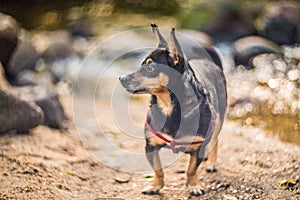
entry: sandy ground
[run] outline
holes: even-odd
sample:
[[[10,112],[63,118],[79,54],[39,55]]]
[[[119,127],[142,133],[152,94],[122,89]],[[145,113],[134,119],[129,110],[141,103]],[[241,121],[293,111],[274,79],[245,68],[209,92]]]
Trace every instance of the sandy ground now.
[[[281,142],[274,138],[268,138],[263,130],[252,127],[242,127],[238,123],[226,120],[220,137],[219,154],[216,173],[208,173],[201,167],[199,177],[206,192],[204,196],[198,197],[190,197],[184,185],[186,181],[184,171],[187,165],[187,155],[183,157],[165,169],[165,186],[160,195],[146,196],[141,194],[142,188],[148,185],[151,180],[142,174],[132,174],[116,171],[96,161],[83,146],[77,134],[75,126],[70,122],[70,127],[68,131],[58,131],[42,126],[37,127],[27,134],[18,134],[10,133],[0,136],[0,199],[94,199],[215,199],[300,199],[300,147]],[[63,101],[68,114],[72,122],[72,114],[70,97]],[[278,180],[284,180],[293,178],[292,183],[280,185]]]

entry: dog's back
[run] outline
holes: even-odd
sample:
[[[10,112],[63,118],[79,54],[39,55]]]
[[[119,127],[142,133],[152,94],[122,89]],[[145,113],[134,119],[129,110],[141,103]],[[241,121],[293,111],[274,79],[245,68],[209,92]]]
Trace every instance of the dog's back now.
[[[189,61],[190,66],[192,70],[193,70],[196,77],[196,78],[204,88],[206,91],[208,95],[208,99],[217,115],[219,115],[221,123],[222,121],[223,123],[226,108],[227,96],[226,87],[226,83],[224,75],[222,69],[218,66],[212,61],[205,59],[194,59]]]

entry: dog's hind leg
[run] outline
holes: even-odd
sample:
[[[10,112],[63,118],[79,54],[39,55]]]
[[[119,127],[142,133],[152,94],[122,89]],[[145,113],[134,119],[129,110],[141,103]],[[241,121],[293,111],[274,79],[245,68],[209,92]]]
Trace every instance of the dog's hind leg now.
[[[208,173],[212,173],[217,171],[215,167],[216,162],[217,158],[218,140],[208,154],[208,158],[206,162],[206,170]]]
[[[197,170],[199,166],[202,161],[202,158],[199,158],[199,148],[198,150],[190,154],[190,160],[189,165],[187,171],[187,180],[186,184],[189,190],[190,190],[190,194],[195,196],[199,196],[204,194],[204,190],[200,185],[199,179],[198,177]]]
[[[144,188],[145,189],[141,192],[144,194],[158,194],[161,188],[162,190],[164,183],[164,174],[162,169],[161,162],[159,156],[159,151],[160,147],[158,146],[153,146],[147,142],[146,147],[146,154],[147,158],[155,173],[153,181],[151,186]]]

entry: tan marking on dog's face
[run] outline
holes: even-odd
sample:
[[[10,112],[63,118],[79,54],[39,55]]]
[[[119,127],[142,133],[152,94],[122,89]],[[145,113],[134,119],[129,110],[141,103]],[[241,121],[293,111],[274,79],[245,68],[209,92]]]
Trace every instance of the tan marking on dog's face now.
[[[136,82],[142,82],[143,81],[143,77],[141,73],[139,72],[137,72],[133,74],[133,81]]]
[[[169,79],[165,74],[161,73],[159,75],[159,81],[158,79],[159,85],[162,87],[149,90],[149,93],[154,95],[157,96],[158,101],[158,105],[162,110],[165,115],[170,116],[172,112],[173,108],[173,106],[171,100],[170,94],[167,88],[166,87],[169,81]]]
[[[163,88],[165,88],[168,84],[169,80],[168,76],[162,73],[159,73],[157,77],[153,78],[148,78],[141,75],[142,74],[138,72],[133,75],[134,78],[133,81],[138,82],[139,82],[141,86],[149,88],[149,90],[158,91],[159,91]]]
[[[153,62],[152,58],[146,58],[148,59],[144,62],[147,64],[153,63]]]
[[[163,86],[167,86],[169,82],[169,77],[166,75],[162,73],[160,73],[159,76],[159,84]]]
[[[149,92],[157,97],[157,102],[159,107],[166,116],[170,116],[171,115],[173,110],[173,106],[171,100],[170,93],[166,90],[168,89],[161,89],[158,91],[152,90]]]

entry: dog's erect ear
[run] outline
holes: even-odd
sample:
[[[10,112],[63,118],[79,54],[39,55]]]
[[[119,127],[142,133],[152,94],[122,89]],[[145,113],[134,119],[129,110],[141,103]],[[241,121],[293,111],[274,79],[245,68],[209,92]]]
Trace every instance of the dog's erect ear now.
[[[158,48],[167,48],[167,43],[165,39],[163,38],[158,29],[158,26],[157,25],[152,23],[151,25],[153,33],[154,33],[157,43]]]
[[[170,36],[170,38],[167,49],[169,54],[169,56],[172,61],[174,65],[176,65],[182,61],[184,61],[184,56],[181,48],[177,39],[175,35],[175,30],[173,27]]]

